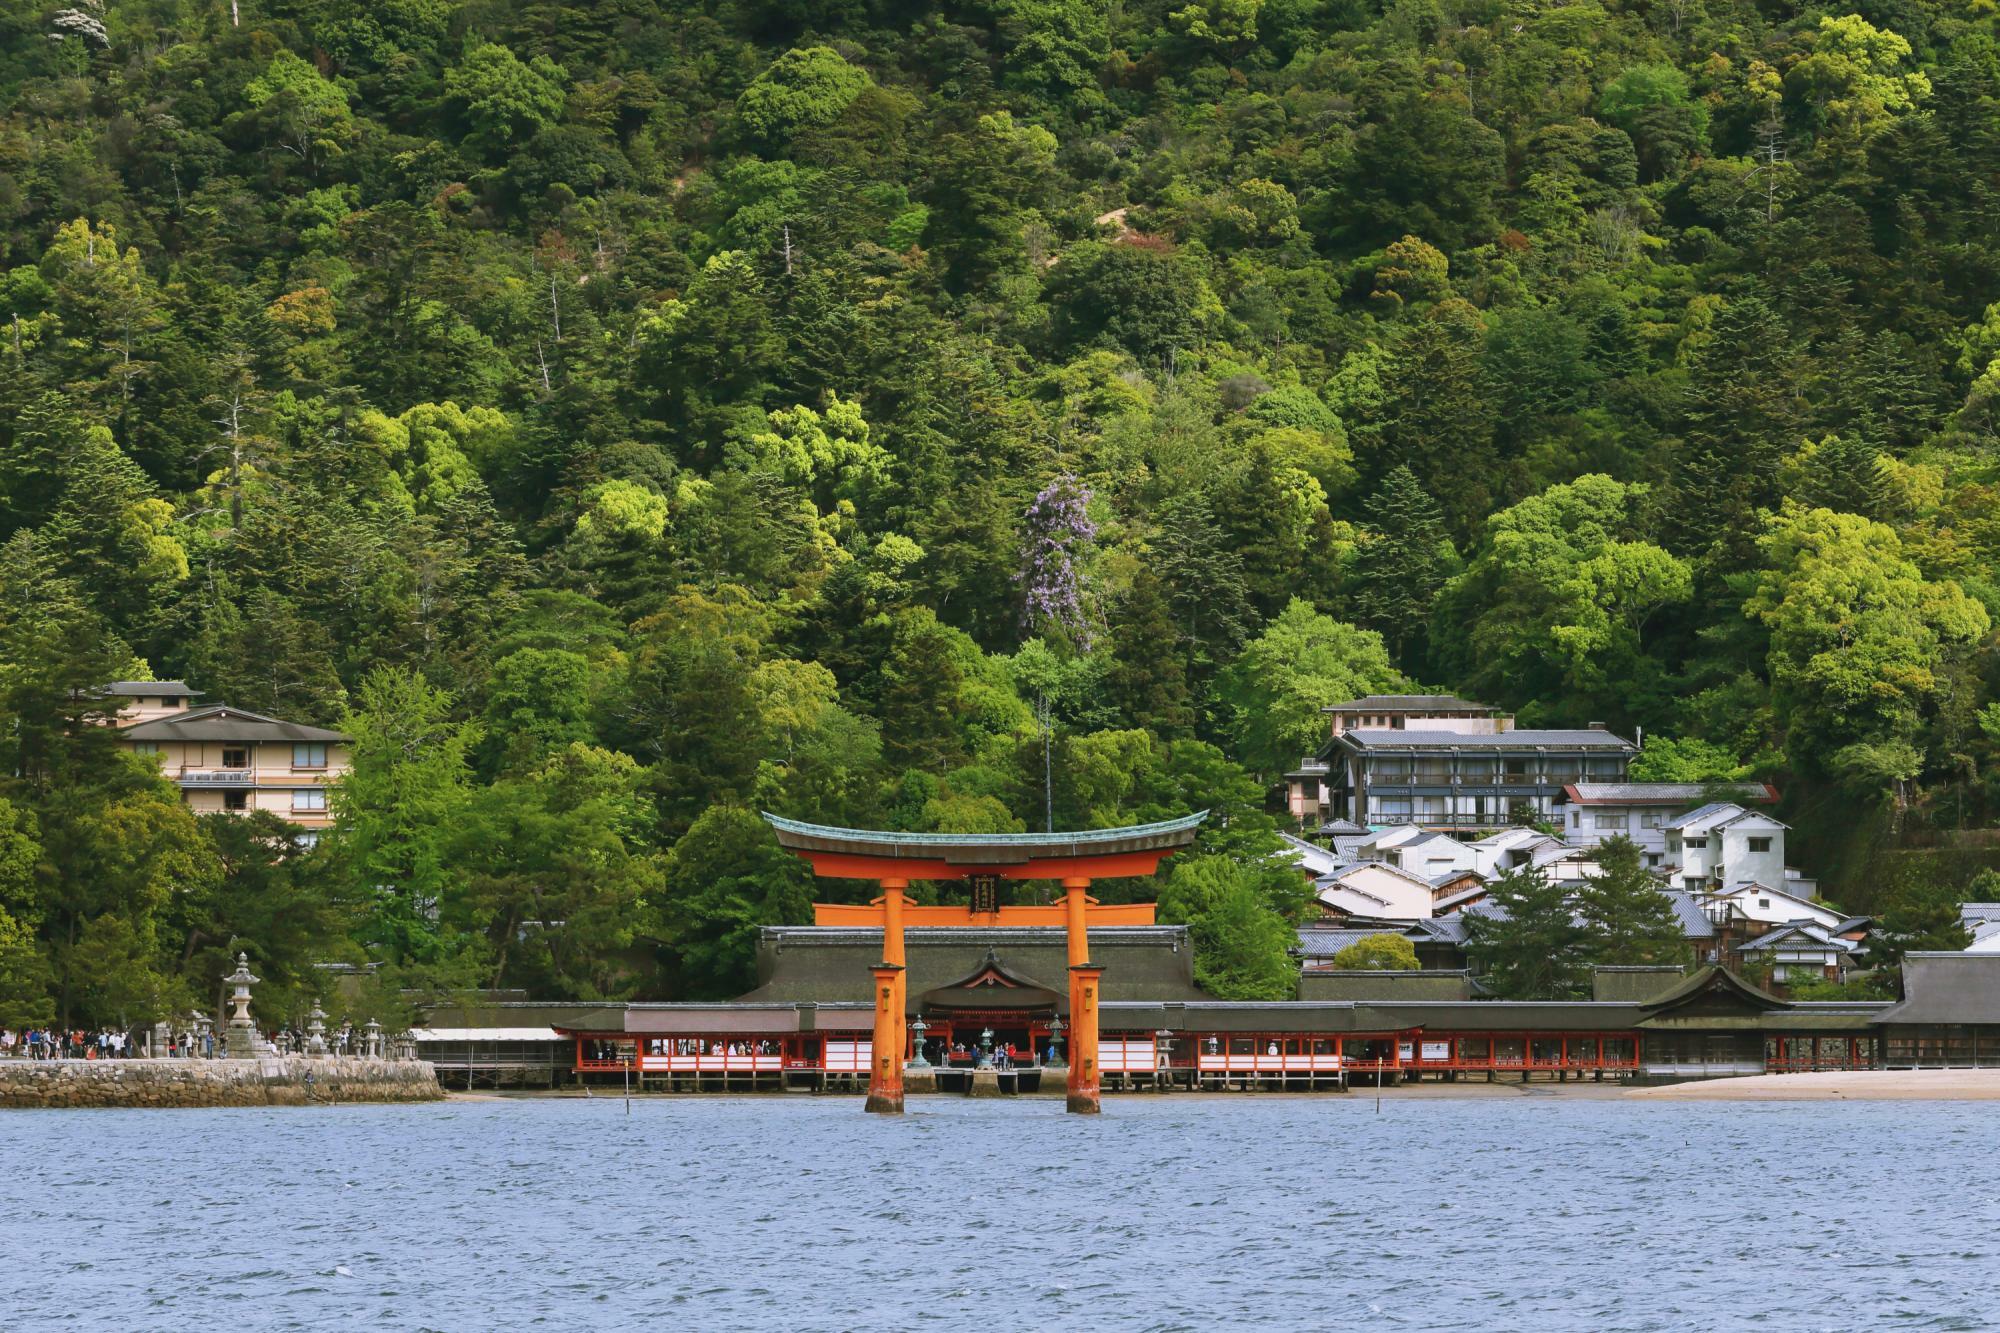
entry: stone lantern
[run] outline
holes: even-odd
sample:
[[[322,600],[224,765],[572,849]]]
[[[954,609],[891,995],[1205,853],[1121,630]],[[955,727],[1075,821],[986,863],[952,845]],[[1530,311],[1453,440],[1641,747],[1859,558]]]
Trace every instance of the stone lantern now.
[[[1051,1018],[1048,1030],[1050,1052],[1047,1064],[1052,1068],[1063,1067],[1062,1036],[1064,1028],[1059,1015]]]
[[[909,1069],[928,1069],[930,1066],[925,1054],[925,1039],[928,1029],[920,1014],[910,1025],[913,1050],[913,1058],[907,1063]]]
[[[406,1030],[396,1036],[396,1059],[403,1061],[415,1061],[418,1057],[418,1049],[416,1040],[413,1032]]]
[[[233,989],[229,999],[232,1011],[227,1021],[226,1052],[229,1058],[247,1059],[256,1057],[256,1034],[250,1012],[250,986],[261,980],[250,973],[247,964],[247,954],[239,952],[235,971],[224,979]]]
[[[304,1053],[310,1056],[324,1056],[327,1052],[324,1021],[327,1016],[316,998],[308,1017],[307,1033]]]
[[[371,1058],[381,1058],[383,1051],[382,1029],[380,1023],[371,1017],[364,1029],[363,1054]]]

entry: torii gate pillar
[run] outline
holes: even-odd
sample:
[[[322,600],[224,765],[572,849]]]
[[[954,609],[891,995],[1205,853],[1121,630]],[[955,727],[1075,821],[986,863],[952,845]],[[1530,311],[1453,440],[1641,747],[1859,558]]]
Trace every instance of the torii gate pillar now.
[[[872,1042],[870,1087],[865,1109],[871,1112],[900,1115],[904,1110],[903,1068],[907,1033],[907,976],[903,915],[905,880],[884,877],[882,881],[883,960],[873,971],[875,982],[875,1015]]]
[[[1102,967],[1091,964],[1087,932],[1088,878],[1071,877],[1063,879],[1067,956],[1069,968],[1070,1054],[1067,1083],[1067,1110],[1073,1114],[1100,1114],[1099,1024],[1098,1001]]]

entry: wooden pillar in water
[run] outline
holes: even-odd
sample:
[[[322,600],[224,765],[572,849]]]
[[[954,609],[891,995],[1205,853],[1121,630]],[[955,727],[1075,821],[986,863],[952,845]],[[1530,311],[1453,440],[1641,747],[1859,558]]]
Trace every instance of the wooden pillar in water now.
[[[874,970],[875,1014],[871,1053],[871,1075],[866,1111],[899,1115],[904,1109],[903,1072],[906,1042],[907,1004],[907,977],[903,917],[905,879],[882,879],[883,959]]]
[[[1093,1114],[1100,1113],[1099,1020],[1099,991],[1102,969],[1090,962],[1087,932],[1087,891],[1091,880],[1085,878],[1067,878],[1062,881],[1065,892],[1065,914],[1069,971],[1070,1047],[1066,1106],[1071,1113]]]
[[[874,968],[875,1017],[871,1053],[871,1080],[865,1108],[870,1113],[901,1114],[904,1110],[902,1046],[905,1027],[899,998],[901,967],[883,964]]]

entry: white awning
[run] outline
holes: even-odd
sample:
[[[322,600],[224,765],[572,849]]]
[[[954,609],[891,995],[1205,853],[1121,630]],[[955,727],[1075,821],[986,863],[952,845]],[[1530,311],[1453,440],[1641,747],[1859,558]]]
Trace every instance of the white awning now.
[[[467,1028],[413,1029],[411,1035],[418,1043],[432,1042],[447,1043],[508,1043],[565,1041],[565,1037],[548,1027],[500,1027],[496,1028]]]

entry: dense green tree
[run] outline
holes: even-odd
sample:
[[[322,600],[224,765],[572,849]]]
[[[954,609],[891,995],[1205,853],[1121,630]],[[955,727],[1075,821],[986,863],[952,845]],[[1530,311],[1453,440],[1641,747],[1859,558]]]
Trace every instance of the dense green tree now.
[[[1578,913],[1591,933],[1591,962],[1606,965],[1684,964],[1693,958],[1681,923],[1657,878],[1646,868],[1640,848],[1626,837],[1612,837],[1597,848],[1598,873],[1587,878],[1576,896]]]
[[[1382,634],[1394,658],[1401,659],[1406,649],[1422,634],[1434,601],[1445,582],[1454,555],[1444,530],[1443,513],[1407,466],[1400,465],[1389,472],[1363,506],[1364,540],[1357,544],[1347,582],[1356,621]]]
[[[1417,970],[1420,965],[1413,943],[1403,935],[1387,932],[1369,935],[1343,948],[1332,957],[1333,968],[1344,970]]]
[[[1363,695],[1395,691],[1405,683],[1391,663],[1378,634],[1335,621],[1296,599],[1247,647],[1219,680],[1219,695],[1232,710],[1237,752],[1268,777],[1288,770],[1302,755],[1315,752],[1326,736],[1322,708]]]
[[[1549,879],[1541,869],[1531,865],[1506,871],[1492,882],[1487,911],[1467,915],[1467,957],[1484,982],[1498,998],[1518,1000],[1556,1000],[1588,997],[1594,931],[1582,917],[1567,887]]]
[[[1160,892],[1160,915],[1163,922],[1188,924],[1196,947],[1196,982],[1218,997],[1245,1000],[1278,1000],[1295,998],[1297,970],[1289,952],[1297,942],[1293,929],[1269,901],[1258,873],[1235,861],[1212,855],[1178,859]]]

